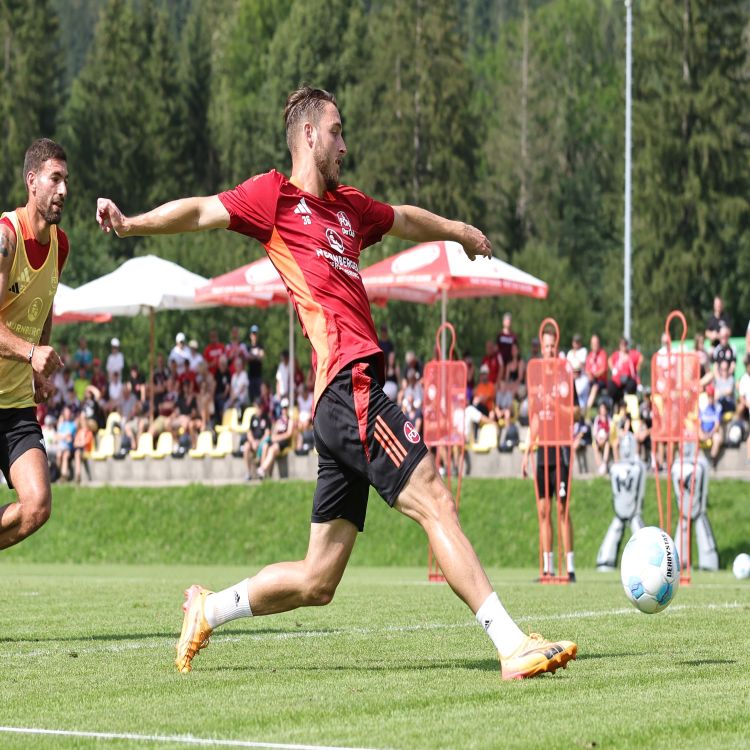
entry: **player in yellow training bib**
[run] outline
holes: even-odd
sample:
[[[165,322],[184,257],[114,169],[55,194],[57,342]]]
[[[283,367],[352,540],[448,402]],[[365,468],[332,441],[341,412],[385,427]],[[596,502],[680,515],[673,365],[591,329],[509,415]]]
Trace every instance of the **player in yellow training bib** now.
[[[36,404],[46,400],[52,389],[49,378],[62,364],[59,356],[49,344],[52,324],[52,306],[60,275],[68,254],[68,239],[58,227],[67,195],[68,175],[66,154],[62,147],[47,138],[33,142],[25,154],[24,177],[28,193],[27,205],[0,215],[0,470],[17,494],[16,501],[0,506],[0,549],[12,546],[31,534],[45,523],[51,513],[51,492],[46,452],[41,430],[36,418]]]

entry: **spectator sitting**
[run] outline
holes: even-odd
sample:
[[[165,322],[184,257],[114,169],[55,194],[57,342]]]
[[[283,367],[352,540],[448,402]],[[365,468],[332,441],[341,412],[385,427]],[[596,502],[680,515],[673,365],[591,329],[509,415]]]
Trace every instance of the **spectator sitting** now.
[[[503,363],[507,363],[512,358],[512,349],[514,345],[520,349],[517,335],[512,329],[512,314],[506,311],[503,315],[501,330],[496,339],[498,352]]]
[[[83,366],[87,378],[89,378],[91,374],[91,368],[93,360],[93,356],[87,345],[86,337],[80,337],[78,343],[78,348],[73,355],[73,363],[76,369],[80,371],[80,367]]]
[[[721,408],[722,414],[732,413],[736,410],[735,391],[735,382],[734,377],[729,370],[729,362],[725,359],[718,362],[718,373],[714,379],[714,383],[715,397]]]
[[[505,389],[510,390],[513,396],[516,397],[520,385],[525,382],[526,374],[526,363],[521,355],[520,348],[517,342],[511,345],[510,357],[505,363],[503,381]]]
[[[406,377],[399,398],[399,404],[403,405],[406,400],[412,403],[415,401],[423,402],[423,387],[421,381],[418,380],[418,372],[413,368],[409,368],[406,373]]]
[[[485,347],[485,354],[480,366],[486,366],[488,369],[488,377],[490,382],[494,385],[504,377],[503,367],[504,363],[499,353],[497,342],[493,340],[487,340]]]
[[[275,401],[278,405],[285,397],[288,401],[289,392],[290,376],[289,350],[283,350],[280,355],[280,360],[276,370],[275,381]]]
[[[119,412],[124,422],[131,419],[136,409],[136,405],[140,403],[133,390],[129,381],[122,384],[122,393],[117,411]]]
[[[223,414],[229,403],[231,396],[231,382],[232,376],[230,371],[227,357],[223,354],[219,359],[218,367],[215,376],[214,413],[214,417],[217,423],[222,423]]]
[[[587,410],[592,408],[596,402],[598,395],[606,389],[607,385],[607,379],[608,365],[607,352],[601,347],[599,336],[595,334],[591,336],[590,345],[590,349],[587,355],[584,371],[589,381],[590,387],[587,405]]]
[[[141,434],[145,432],[148,426],[148,420],[144,415],[144,409],[143,402],[135,400],[132,409],[127,417],[123,416],[123,421],[121,424],[122,433],[126,437],[129,444],[132,448],[136,448]]]
[[[388,327],[385,323],[380,325],[380,336],[378,340],[378,343],[386,358],[387,359],[390,353],[395,352],[395,347],[393,342],[389,337]]]
[[[80,412],[76,420],[76,429],[73,442],[74,458],[74,481],[80,485],[81,480],[82,468],[85,467],[87,474],[90,480],[90,474],[86,458],[93,448],[94,435],[89,426],[84,412]]]
[[[279,454],[291,446],[293,436],[295,428],[294,421],[289,413],[289,402],[287,398],[283,398],[280,403],[281,413],[278,419],[272,424],[270,441],[267,445],[262,461],[257,473],[259,478],[263,479],[271,473],[275,461]]]
[[[61,414],[57,427],[57,448],[60,464],[61,480],[68,481],[71,477],[71,461],[73,453],[76,426],[72,414],[71,408],[66,404],[62,410]]]
[[[216,381],[210,370],[206,361],[202,360],[198,366],[196,377],[196,384],[197,392],[196,397],[200,418],[205,430],[211,425],[215,411],[215,399]]]
[[[392,401],[396,402],[398,397],[399,385],[401,379],[400,372],[397,362],[395,350],[391,350],[386,356],[385,375],[385,380],[383,389],[386,394]]]
[[[312,430],[312,420],[313,398],[312,392],[308,389],[306,384],[304,383],[298,387],[297,404],[298,415],[297,430],[297,436],[295,448],[296,451],[307,452],[311,449],[314,443],[314,438]]]
[[[710,316],[706,325],[705,337],[709,343],[712,350],[719,342],[721,327],[731,328],[731,320],[724,310],[723,302],[720,296],[715,296],[713,302],[713,308],[712,315]]]
[[[256,410],[250,421],[250,425],[243,448],[243,456],[247,469],[246,480],[256,479],[256,466],[261,462],[263,451],[270,439],[271,421],[267,406],[258,398],[255,402]]]
[[[120,343],[119,339],[115,337],[110,340],[111,350],[107,357],[105,368],[107,377],[110,381],[113,373],[115,372],[119,373],[121,380],[124,368],[124,356],[120,349]]]
[[[172,368],[176,368],[176,373],[179,377],[188,370],[190,365],[191,355],[190,350],[186,344],[186,335],[182,332],[178,332],[175,338],[175,345],[169,353],[167,363],[172,372]]]
[[[587,356],[587,349],[582,346],[582,338],[580,334],[576,333],[572,339],[571,348],[567,353],[566,357],[571,366],[572,371],[576,371],[576,364],[578,364],[578,371],[582,372],[585,368]]]
[[[629,355],[633,365],[635,372],[636,392],[640,391],[641,380],[640,373],[644,358],[641,352],[635,347],[629,347]]]
[[[597,470],[600,475],[606,474],[610,453],[610,418],[608,408],[605,402],[599,404],[598,413],[594,420],[592,427],[593,440],[592,443]]]
[[[60,476],[58,456],[58,449],[59,443],[56,428],[56,419],[52,414],[47,414],[44,418],[42,429],[42,433],[45,444],[48,465],[50,470],[50,481],[54,483]]]
[[[73,387],[77,398],[80,402],[83,399],[86,388],[89,386],[90,382],[88,375],[86,366],[83,364],[78,364],[78,373],[73,383]]]
[[[613,403],[619,403],[625,394],[635,394],[637,387],[637,375],[633,361],[630,357],[627,338],[620,338],[619,348],[610,355],[609,364],[611,375],[607,388],[609,396]]]
[[[253,323],[248,331],[249,343],[247,347],[247,368],[249,383],[249,399],[253,404],[260,394],[260,389],[262,381],[263,362],[265,357],[265,351],[259,339],[259,327]]]
[[[242,357],[238,355],[235,359],[234,364],[234,371],[231,377],[230,384],[230,395],[225,407],[232,407],[237,409],[241,412],[249,403],[249,380],[246,371],[243,366],[243,361]]]
[[[141,374],[137,365],[133,363],[130,367],[129,374],[126,381],[130,386],[137,400],[141,401],[145,403],[147,400],[147,390],[144,376]]]
[[[171,431],[172,427],[173,417],[177,415],[176,405],[179,394],[179,382],[177,378],[170,374],[165,382],[164,391],[159,401],[157,408],[157,414],[149,427],[149,431],[155,443],[161,433],[167,431]]]
[[[592,445],[592,439],[591,426],[586,422],[584,414],[580,406],[574,406],[573,442],[572,447],[576,456],[579,470],[583,473],[587,473],[588,469],[586,455],[586,450],[589,445]]]
[[[466,365],[467,371],[466,396],[467,403],[471,403],[473,396],[473,392],[475,385],[475,371],[473,359],[470,350],[465,350],[463,354],[463,360]]]
[[[490,368],[485,364],[481,364],[479,371],[479,382],[475,387],[472,401],[472,405],[484,415],[491,419],[495,419],[495,408],[496,388],[495,383],[490,380]]]
[[[405,353],[405,370],[414,369],[418,380],[421,379],[423,372],[423,367],[415,352],[410,350]]]
[[[176,437],[181,434],[188,434],[192,448],[196,446],[198,433],[204,428],[198,409],[197,401],[192,382],[185,380],[180,381],[180,389],[176,404],[176,413],[173,417],[172,424],[172,430]]]
[[[107,409],[108,413],[120,411],[124,394],[124,388],[119,371],[113,371],[110,375],[110,380],[107,389]]]
[[[582,370],[582,365],[577,360],[573,366],[573,374],[574,388],[577,395],[578,405],[585,414],[588,404],[590,393],[590,383],[588,377]]]
[[[705,349],[705,336],[701,333],[696,333],[694,340],[694,350],[698,355],[700,370],[700,375],[701,381],[711,370],[711,361],[708,353]]]
[[[188,344],[189,352],[188,368],[192,373],[197,373],[199,368],[200,363],[204,362],[203,356],[199,350],[197,339],[191,339]]]
[[[729,366],[729,372],[733,377],[736,365],[736,353],[729,340],[731,332],[728,326],[722,326],[720,330],[717,342],[713,350],[712,359],[712,370],[714,377],[717,377],[719,370],[719,365],[722,361],[726,361]]]
[[[230,370],[234,375],[234,364],[238,355],[241,359],[243,369],[248,353],[247,348],[241,338],[239,327],[235,325],[231,327],[230,335],[230,339],[225,348],[225,353],[230,364]]]
[[[207,363],[209,369],[213,375],[215,375],[219,362],[220,357],[225,353],[225,346],[219,340],[217,329],[211,329],[208,334],[209,340],[203,352],[203,357]]]
[[[81,410],[86,416],[90,428],[95,434],[101,429],[105,427],[106,421],[106,416],[102,404],[102,394],[95,386],[89,385],[84,393],[84,397],[81,402]]]
[[[101,366],[101,360],[98,358],[94,358],[92,364],[92,369],[91,384],[103,393],[106,389],[107,385],[107,377]]]
[[[699,433],[701,442],[706,443],[710,441],[710,455],[712,463],[715,469],[718,462],[718,458],[722,443],[722,416],[721,407],[716,403],[714,387],[710,384],[705,388],[705,392],[708,398],[707,403],[699,409]]]

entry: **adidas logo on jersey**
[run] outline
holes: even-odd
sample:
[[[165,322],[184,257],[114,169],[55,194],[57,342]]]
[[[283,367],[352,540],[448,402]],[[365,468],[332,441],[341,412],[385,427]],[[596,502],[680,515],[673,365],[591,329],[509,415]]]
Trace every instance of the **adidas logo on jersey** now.
[[[311,212],[306,203],[305,198],[302,198],[298,203],[294,210],[294,213],[301,216],[304,225],[311,225]]]

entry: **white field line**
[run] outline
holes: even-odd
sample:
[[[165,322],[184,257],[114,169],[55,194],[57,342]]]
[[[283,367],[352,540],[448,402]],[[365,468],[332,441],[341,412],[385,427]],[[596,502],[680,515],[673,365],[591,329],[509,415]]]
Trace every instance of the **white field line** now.
[[[477,627],[476,621],[472,620],[459,623],[432,623],[407,626],[341,628],[332,630],[308,630],[257,634],[249,631],[240,635],[223,636],[219,635],[212,636],[212,643],[230,643],[256,640],[265,642],[313,638],[325,638],[364,635],[381,635],[438,630],[450,630]],[[78,654],[117,653],[149,649],[160,649],[166,646],[173,646],[177,639],[176,633],[174,638],[153,638],[124,643],[77,647],[73,644],[55,649],[35,649],[31,651],[7,651],[3,653],[3,659],[56,656],[73,653]],[[600,610],[583,610],[563,613],[527,616],[522,616],[514,619],[519,624],[542,621],[551,622],[640,614],[633,606]],[[736,601],[719,604],[683,605],[672,605],[661,617],[692,610],[731,610],[744,608],[750,606]],[[81,642],[88,640],[81,637]]]
[[[99,740],[123,740],[145,742],[180,744],[213,747],[257,748],[275,750],[367,750],[364,748],[349,748],[341,746],[329,746],[302,744],[277,743],[239,740],[203,738],[187,735],[143,735],[139,734],[49,729],[28,727],[12,727],[0,726],[0,732],[11,734],[19,734],[85,738]]]

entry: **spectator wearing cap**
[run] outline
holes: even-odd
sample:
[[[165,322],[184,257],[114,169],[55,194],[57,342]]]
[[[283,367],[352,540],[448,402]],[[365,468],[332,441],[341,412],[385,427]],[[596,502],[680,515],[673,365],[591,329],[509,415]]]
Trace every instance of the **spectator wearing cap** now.
[[[724,309],[722,298],[718,295],[714,297],[712,313],[706,324],[705,337],[712,349],[719,343],[720,333],[723,327],[731,328],[731,320]]]
[[[254,324],[250,328],[248,333],[249,341],[247,347],[247,371],[249,383],[249,394],[250,402],[254,403],[260,394],[260,390],[263,377],[263,363],[265,356],[265,351],[260,341],[258,325]]]
[[[108,379],[111,380],[112,373],[117,372],[121,379],[124,368],[124,357],[120,349],[120,342],[119,338],[113,337],[110,342],[111,350],[107,358],[105,367]]]
[[[191,353],[186,343],[186,335],[182,332],[178,332],[175,338],[175,345],[170,352],[167,363],[171,370],[173,363],[176,370],[176,375],[181,376],[189,369]]]
[[[501,330],[497,337],[496,341],[499,353],[503,363],[507,363],[510,359],[512,355],[512,348],[514,344],[518,345],[518,338],[516,334],[512,329],[512,314],[506,311],[503,316]]]
[[[219,340],[218,331],[215,329],[210,329],[208,336],[209,340],[203,352],[203,357],[207,364],[211,374],[215,376],[218,366],[219,359],[225,352],[225,346]]]
[[[719,371],[719,364],[723,361],[728,362],[729,371],[733,376],[736,365],[736,352],[730,341],[731,329],[725,325],[720,329],[717,341],[712,354],[712,369],[715,379],[718,375]]]
[[[715,399],[715,388],[710,384],[705,387],[705,392],[707,399],[705,404],[699,408],[699,433],[701,442],[704,443],[710,442],[710,455],[714,468],[717,465],[722,443],[722,411],[720,406]]]
[[[238,355],[241,359],[241,365],[244,370],[244,364],[247,359],[247,347],[242,339],[239,326],[235,325],[230,329],[230,339],[225,348],[225,353],[230,364],[230,371],[234,374],[236,364]]]
[[[192,372],[197,374],[201,363],[204,362],[203,356],[199,349],[198,343],[196,339],[191,339],[188,344],[189,350],[189,356],[188,369]]]
[[[485,416],[493,417],[496,397],[496,386],[495,382],[491,380],[489,366],[484,362],[479,369],[479,381],[475,387],[472,401],[472,405]]]
[[[599,336],[595,334],[590,338],[590,348],[585,361],[584,370],[589,382],[589,396],[586,408],[590,410],[596,401],[597,397],[607,386],[608,361],[607,357],[607,353],[601,346]]]

